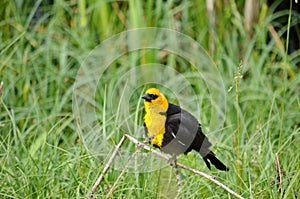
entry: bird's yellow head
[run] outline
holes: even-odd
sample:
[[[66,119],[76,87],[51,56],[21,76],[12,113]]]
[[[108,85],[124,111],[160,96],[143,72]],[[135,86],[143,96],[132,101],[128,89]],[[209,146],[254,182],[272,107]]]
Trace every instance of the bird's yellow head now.
[[[142,96],[143,100],[144,98],[144,103],[146,111],[158,105],[166,112],[168,109],[168,103],[167,99],[164,95],[164,94],[159,91],[159,90],[155,88],[151,88],[147,90],[145,95]]]

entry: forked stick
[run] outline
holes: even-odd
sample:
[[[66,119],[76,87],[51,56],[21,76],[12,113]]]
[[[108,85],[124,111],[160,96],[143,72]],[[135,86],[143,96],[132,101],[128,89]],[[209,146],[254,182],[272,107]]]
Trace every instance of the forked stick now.
[[[151,150],[149,146],[144,143],[138,141],[138,140],[127,134],[125,134],[122,138],[105,167],[99,178],[98,178],[91,191],[90,194],[89,198],[93,198],[93,195],[103,179],[104,174],[105,175],[116,156],[118,151],[124,142],[126,137],[128,139],[135,144],[140,148],[140,147],[149,151],[150,151],[156,155],[166,160],[167,160],[171,159],[166,155],[160,152],[155,150]],[[176,162],[177,166],[190,171],[196,174],[206,178],[222,188],[237,198],[241,199],[245,199],[244,198],[217,180],[214,177],[200,171],[187,166],[179,162]]]

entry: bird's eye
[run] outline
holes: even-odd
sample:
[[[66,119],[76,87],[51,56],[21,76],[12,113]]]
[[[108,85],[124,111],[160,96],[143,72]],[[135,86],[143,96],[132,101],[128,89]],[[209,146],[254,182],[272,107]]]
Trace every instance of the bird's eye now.
[[[149,94],[149,95],[152,101],[153,100],[155,99],[158,98],[158,95],[154,94]]]

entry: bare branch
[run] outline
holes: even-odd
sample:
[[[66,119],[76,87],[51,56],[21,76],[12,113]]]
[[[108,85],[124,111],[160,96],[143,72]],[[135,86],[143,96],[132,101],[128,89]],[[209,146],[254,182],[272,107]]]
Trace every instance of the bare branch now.
[[[143,143],[138,141],[138,140],[127,134],[125,134],[122,138],[105,167],[99,178],[98,178],[91,191],[90,194],[89,198],[93,198],[93,194],[94,194],[97,188],[103,179],[103,177],[106,173],[110,167],[117,154],[118,151],[124,142],[126,138],[138,146],[138,150],[130,157],[132,157],[142,148],[146,150],[150,151],[156,155],[168,161],[170,157],[156,150],[152,150],[147,144],[146,146],[147,140],[150,138],[146,138],[146,141]],[[211,176],[198,170],[194,169],[183,164],[178,162],[176,162],[176,167],[180,167],[184,169],[188,170],[196,174],[206,178],[222,188],[237,198],[241,199],[245,199],[244,198],[220,182],[213,176]],[[120,178],[124,173],[127,167],[126,165],[118,177],[112,188],[111,187],[109,194],[106,196],[110,196]]]

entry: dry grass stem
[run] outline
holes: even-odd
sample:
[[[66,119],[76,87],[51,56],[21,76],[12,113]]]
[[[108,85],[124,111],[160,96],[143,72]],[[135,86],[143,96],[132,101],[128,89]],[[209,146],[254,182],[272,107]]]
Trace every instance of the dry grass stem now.
[[[285,51],[284,46],[278,34],[274,28],[270,23],[268,26],[268,29],[272,36],[278,49],[283,52]]]
[[[2,92],[3,86],[3,82],[1,80],[0,87],[0,99],[2,96]]]
[[[278,153],[275,153],[275,163],[277,171],[278,176],[277,179],[279,182],[278,186],[279,188],[278,190],[280,194],[282,191],[282,174],[279,161],[278,157]]]

